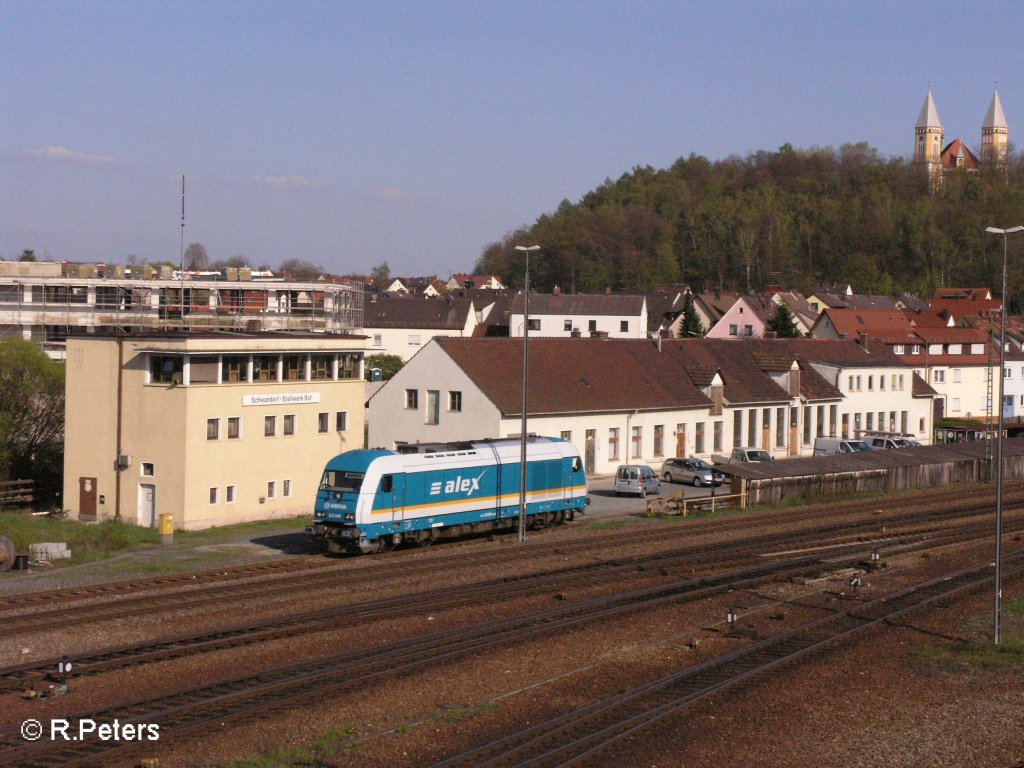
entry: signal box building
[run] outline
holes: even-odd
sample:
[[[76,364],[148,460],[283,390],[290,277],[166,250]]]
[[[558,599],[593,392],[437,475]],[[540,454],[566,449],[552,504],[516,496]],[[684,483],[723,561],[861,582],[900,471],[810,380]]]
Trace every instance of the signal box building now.
[[[67,344],[64,504],[72,516],[84,520],[115,519],[152,527],[163,513],[172,513],[176,529],[190,529],[310,513],[324,464],[337,453],[363,446],[364,425],[363,336],[261,333],[257,334],[199,334],[69,337]]]

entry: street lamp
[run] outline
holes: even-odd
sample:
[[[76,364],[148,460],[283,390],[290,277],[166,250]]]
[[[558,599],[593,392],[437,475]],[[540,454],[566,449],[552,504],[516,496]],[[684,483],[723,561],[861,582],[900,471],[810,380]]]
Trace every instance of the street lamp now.
[[[1004,383],[1007,275],[1007,235],[1024,231],[1024,225],[1003,229],[988,226],[985,232],[1004,235],[1004,255],[1002,269],[1002,291],[1000,311],[999,375],[998,396],[998,414],[996,496],[995,569],[993,640],[995,645],[1000,645],[1001,587],[1002,525],[1003,478]]]
[[[540,245],[526,246],[516,245],[514,249],[525,253],[524,293],[523,356],[521,424],[520,493],[519,502],[518,543],[525,543],[526,535],[527,441],[527,423],[528,365],[529,311],[529,254],[540,249]]]

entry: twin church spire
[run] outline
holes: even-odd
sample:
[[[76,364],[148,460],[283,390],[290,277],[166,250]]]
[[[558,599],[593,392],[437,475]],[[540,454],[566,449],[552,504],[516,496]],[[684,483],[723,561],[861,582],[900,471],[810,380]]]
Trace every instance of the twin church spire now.
[[[925,167],[934,186],[939,186],[943,172],[959,168],[974,172],[985,166],[992,167],[1005,166],[1009,149],[1008,126],[997,88],[994,93],[982,125],[981,156],[980,160],[959,137],[943,147],[943,130],[930,86],[915,127],[914,162]]]

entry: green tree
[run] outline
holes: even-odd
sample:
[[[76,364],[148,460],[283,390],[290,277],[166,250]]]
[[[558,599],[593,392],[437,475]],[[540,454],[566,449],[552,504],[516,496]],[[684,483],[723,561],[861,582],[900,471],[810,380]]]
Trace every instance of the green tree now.
[[[785,302],[781,302],[776,307],[772,317],[765,325],[767,331],[774,332],[777,338],[799,338],[801,334],[796,324],[792,310]]]
[[[680,329],[680,336],[683,338],[702,337],[707,333],[695,308],[692,295],[688,294],[684,303],[683,316],[683,322]]]
[[[373,267],[370,274],[372,284],[380,290],[385,290],[391,281],[389,264],[386,261]]]
[[[380,369],[382,373],[382,380],[389,380],[403,367],[404,362],[400,356],[388,354],[374,354],[366,357],[365,362],[365,377],[367,381],[371,381],[371,369],[374,368]]]
[[[36,344],[17,337],[6,337],[0,341],[0,480],[19,479],[35,479],[37,498],[46,501],[54,499],[62,486],[64,411],[64,367],[48,358]]]
[[[186,249],[184,255],[184,268],[189,271],[206,271],[209,267],[210,261],[205,247],[199,243],[192,243]]]
[[[279,272],[286,277],[298,280],[314,280],[324,273],[323,268],[310,262],[299,259],[290,259],[283,261],[279,268]]]
[[[34,250],[30,249],[24,249],[18,261],[25,262],[36,262],[37,260]]]

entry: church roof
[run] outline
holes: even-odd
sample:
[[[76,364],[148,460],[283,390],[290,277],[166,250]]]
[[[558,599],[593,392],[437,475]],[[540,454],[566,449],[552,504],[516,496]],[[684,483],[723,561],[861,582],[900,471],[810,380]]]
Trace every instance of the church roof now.
[[[983,123],[983,128],[1008,129],[1008,126],[998,93],[998,91],[995,91]]]
[[[935,104],[930,88],[929,89],[925,101],[920,113],[916,126],[918,128],[937,128],[941,130],[942,127],[940,122]]]
[[[980,164],[978,159],[960,138],[956,138],[945,147],[942,152],[940,157],[940,161],[943,168],[963,168],[971,170],[978,168]]]

